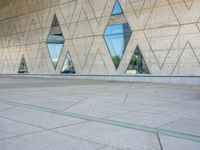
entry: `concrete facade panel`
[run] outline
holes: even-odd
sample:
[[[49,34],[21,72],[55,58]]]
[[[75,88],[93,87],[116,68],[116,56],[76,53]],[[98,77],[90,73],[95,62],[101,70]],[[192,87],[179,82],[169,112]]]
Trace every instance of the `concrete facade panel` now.
[[[118,0],[121,6],[125,17],[132,30],[132,35],[126,48],[118,69],[116,70],[103,36],[110,19],[115,0],[6,0],[6,2],[0,1],[0,73],[6,74],[11,73],[17,73],[19,68],[20,63],[22,56],[24,56],[28,67],[29,73],[60,73],[62,69],[67,52],[69,52],[71,56],[77,74],[125,74],[133,54],[138,44],[149,70],[152,75],[179,75],[200,76],[200,18],[200,0],[141,0],[137,1],[133,0]],[[51,60],[51,56],[48,50],[47,41],[54,15],[56,15],[65,39],[64,47],[61,52],[59,59],[57,68],[55,70]]]

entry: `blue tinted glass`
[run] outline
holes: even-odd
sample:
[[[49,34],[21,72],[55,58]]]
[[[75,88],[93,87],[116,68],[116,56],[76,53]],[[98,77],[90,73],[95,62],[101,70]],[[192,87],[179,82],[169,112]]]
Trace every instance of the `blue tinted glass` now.
[[[112,10],[112,15],[121,14],[122,12],[122,10],[118,0],[116,0],[113,11]]]
[[[112,11],[112,15],[116,15],[117,16],[112,16],[109,22],[109,24],[106,28],[105,32],[104,33],[104,39],[107,45],[109,51],[111,55],[113,61],[116,68],[117,69],[120,63],[124,52],[130,39],[132,32],[128,23],[126,20],[125,15],[124,17],[122,9],[118,0],[115,1],[114,7]],[[120,21],[120,19],[122,20],[124,21]],[[120,23],[123,22],[125,23]]]
[[[104,35],[107,36],[105,35],[119,34],[123,34],[124,30],[123,32],[123,28],[122,24],[119,24],[115,25],[111,25],[107,27]]]
[[[60,54],[64,45],[64,38],[58,21],[56,16],[55,14],[53,20],[52,24],[48,38],[47,42],[47,46],[52,59],[53,65],[54,65],[54,69],[56,69]]]
[[[123,52],[124,47],[124,43],[123,34],[116,34],[118,35],[105,36],[105,39],[107,42],[108,47],[112,56],[119,56],[121,59],[121,56]]]
[[[48,39],[48,43],[50,43],[55,44],[53,43],[57,44],[55,43],[60,44],[64,43],[64,38],[61,34],[60,36],[56,35],[49,35]]]
[[[116,24],[108,26],[107,27],[105,31],[104,36],[116,34],[124,34],[131,33],[132,32],[130,26],[129,27],[128,23],[124,23],[122,24]]]
[[[58,61],[61,51],[63,47],[63,44],[48,44],[48,48],[51,56],[52,58],[53,63],[56,63]]]
[[[113,25],[108,26],[104,34],[104,38],[105,40],[111,55],[114,63],[117,69],[118,67],[120,62],[125,49],[131,36],[132,32],[128,24],[126,23],[123,24]]]

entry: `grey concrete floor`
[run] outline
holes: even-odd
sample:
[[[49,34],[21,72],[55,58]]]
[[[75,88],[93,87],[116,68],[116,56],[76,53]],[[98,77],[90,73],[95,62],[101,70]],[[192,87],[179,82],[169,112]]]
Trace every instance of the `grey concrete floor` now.
[[[0,150],[200,150],[200,86],[177,85],[118,82],[83,80],[56,79],[52,78],[34,78],[10,77],[0,76]]]

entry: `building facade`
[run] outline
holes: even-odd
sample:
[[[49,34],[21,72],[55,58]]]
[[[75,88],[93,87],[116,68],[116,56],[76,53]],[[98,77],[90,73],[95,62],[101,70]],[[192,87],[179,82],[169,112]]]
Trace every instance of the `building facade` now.
[[[33,73],[43,73],[47,74],[60,73],[94,74],[107,75],[136,74],[166,75],[195,76],[200,76],[200,0],[5,0],[0,0],[0,74]]]

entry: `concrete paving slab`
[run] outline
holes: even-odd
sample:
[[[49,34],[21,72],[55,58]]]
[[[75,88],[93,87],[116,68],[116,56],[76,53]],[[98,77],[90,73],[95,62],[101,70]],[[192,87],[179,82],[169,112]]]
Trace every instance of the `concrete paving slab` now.
[[[28,125],[20,123],[14,122],[16,123],[8,124],[0,125],[0,140],[8,139],[9,138],[18,136],[26,134],[35,132],[39,131],[43,130],[42,129]],[[4,134],[1,134],[2,133]]]
[[[200,120],[200,110],[194,109],[193,111],[192,107],[186,107],[188,106],[182,107],[179,106],[180,103],[174,103],[176,104],[164,105],[155,107],[151,107],[141,111],[143,112],[153,114],[159,114],[164,116],[173,117],[171,116],[182,118],[187,118],[196,120]],[[193,103],[193,101],[190,101],[190,103]],[[196,107],[195,104],[194,107]]]
[[[67,150],[95,150],[103,146],[100,144],[78,138],[77,138],[70,136],[64,135],[49,131],[50,132],[44,132],[32,134],[27,135],[0,141],[0,149],[5,150]]]
[[[107,145],[111,147],[116,147],[123,150],[127,149],[134,150],[156,150],[160,148],[159,145],[156,135],[155,135],[148,133],[138,131],[134,131],[129,129],[126,129],[109,125],[101,124],[102,123],[88,122],[90,123],[85,123],[68,127],[60,128],[55,130],[68,135],[70,135],[78,137],[85,139],[89,139],[93,141],[98,143],[102,143],[103,145]]]
[[[199,150],[200,148],[200,143],[196,142],[194,142],[186,140],[176,138],[165,136],[160,136],[161,141],[163,149],[164,150]]]
[[[15,121],[7,120],[9,119],[0,118],[0,126],[3,125],[7,125],[17,123]]]
[[[32,110],[23,108],[13,108],[15,109],[8,110],[1,112],[0,111],[0,116],[3,117],[5,117],[9,119],[18,121],[26,123],[43,128],[48,129],[55,128],[68,125],[79,123],[84,121],[80,119],[79,119],[62,116],[61,116],[54,114],[43,112],[41,112],[36,110]]]
[[[104,148],[98,149],[101,150],[119,150],[121,149],[111,147],[105,146]]]
[[[115,115],[120,114],[127,113],[128,111],[111,108],[108,108],[100,105],[90,104],[82,103],[80,104],[79,104],[66,110],[66,112],[70,112],[80,114],[91,116],[94,116],[99,118],[103,118],[107,117],[111,115]]]
[[[50,96],[46,97],[35,97],[23,98],[19,98],[9,99],[9,101],[17,102],[19,103],[28,104],[36,106],[49,108],[58,110],[62,110],[61,111],[71,107],[80,102],[84,101],[86,98],[79,97],[65,96],[53,96],[49,97]]]
[[[0,111],[1,111],[14,107],[12,105],[2,104],[0,104]]]
[[[179,119],[178,117],[170,117],[164,116],[157,114],[152,114],[137,112],[133,112],[135,113],[127,113],[122,115],[118,115],[110,117],[107,118],[113,120],[114,120],[122,122],[126,122],[127,123],[140,125],[156,128],[158,128],[162,126],[170,123],[175,121]]]
[[[7,150],[35,149],[40,150],[48,149],[53,150],[102,150],[161,150],[161,146],[165,150],[178,150],[199,149],[199,130],[200,112],[199,108],[200,86],[141,83],[98,81],[84,80],[44,78],[24,78],[10,77],[0,78],[0,149]],[[161,144],[159,143],[159,139],[156,133],[157,128],[162,128],[173,135],[160,133],[159,131]],[[37,131],[37,128],[45,130],[46,132]],[[177,131],[180,136],[174,136]],[[184,136],[189,133],[190,137]],[[135,128],[134,124],[139,125]],[[93,118],[88,120],[87,118]]]
[[[187,134],[189,134],[193,135],[198,136],[200,137],[200,122],[199,120],[187,119],[182,119],[178,120],[165,126],[161,127],[161,129],[164,129],[172,131],[179,132]]]

